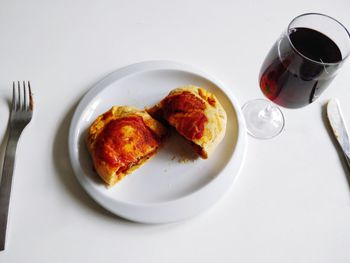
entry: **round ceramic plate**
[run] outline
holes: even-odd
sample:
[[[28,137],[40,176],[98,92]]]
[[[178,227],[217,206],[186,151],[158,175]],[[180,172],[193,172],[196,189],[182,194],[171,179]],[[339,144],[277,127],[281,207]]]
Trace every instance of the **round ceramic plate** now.
[[[151,61],[131,65],[113,72],[95,85],[82,99],[77,107],[72,120],[69,132],[69,152],[72,165],[79,182],[89,195],[103,207],[121,217],[134,221],[146,223],[161,223],[172,222],[188,218],[203,211],[218,201],[223,194],[227,191],[238,174],[244,158],[246,145],[246,130],[240,107],[231,93],[220,84],[207,74],[186,65],[167,61]],[[96,117],[108,110],[114,105],[131,105],[142,109],[153,105],[161,100],[173,89],[177,87],[190,84],[200,86],[215,94],[225,109],[228,117],[226,134],[223,140],[210,158],[206,160],[197,158],[188,142],[184,141],[180,136],[173,134],[155,156],[145,164],[111,188],[106,187],[93,169],[91,160],[84,142],[87,130]]]

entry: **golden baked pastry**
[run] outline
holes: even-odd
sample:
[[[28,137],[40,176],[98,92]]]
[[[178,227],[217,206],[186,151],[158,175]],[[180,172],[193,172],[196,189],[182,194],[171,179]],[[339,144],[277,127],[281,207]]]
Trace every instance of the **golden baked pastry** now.
[[[108,111],[98,117],[92,124],[88,130],[86,142],[89,152],[92,158],[94,167],[99,175],[107,184],[111,186],[115,184],[127,175],[136,169],[154,155],[161,144],[163,138],[167,132],[165,127],[159,122],[154,119],[145,111],[129,106],[114,106]]]
[[[208,158],[225,135],[227,119],[226,113],[222,106],[214,95],[203,88],[191,85],[177,88],[171,91],[168,96],[167,96],[156,105],[148,110],[151,116],[160,120],[164,120],[170,125],[174,127],[176,131],[192,143],[196,152],[204,159]]]

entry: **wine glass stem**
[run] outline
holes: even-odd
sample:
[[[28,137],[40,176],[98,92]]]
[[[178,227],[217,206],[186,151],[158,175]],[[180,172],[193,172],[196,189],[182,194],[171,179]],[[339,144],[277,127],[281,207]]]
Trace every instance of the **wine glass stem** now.
[[[259,118],[263,119],[264,120],[271,120],[275,119],[273,117],[273,112],[274,114],[273,110],[274,106],[273,107],[272,103],[268,103],[268,104],[264,109],[259,112]]]

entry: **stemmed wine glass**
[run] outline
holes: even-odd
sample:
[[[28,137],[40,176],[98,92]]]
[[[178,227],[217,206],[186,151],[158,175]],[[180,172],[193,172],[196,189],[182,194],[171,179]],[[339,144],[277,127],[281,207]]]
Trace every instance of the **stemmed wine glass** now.
[[[242,108],[246,120],[248,132],[254,137],[264,139],[272,138],[280,133],[284,126],[284,118],[280,109],[274,103],[286,108],[299,108],[307,105],[315,101],[330,83],[350,53],[350,36],[348,31],[340,22],[329,16],[317,13],[307,13],[296,17],[291,21],[286,30],[276,42],[267,55],[262,65],[259,76],[259,84],[262,92],[269,100],[260,99],[247,102]]]

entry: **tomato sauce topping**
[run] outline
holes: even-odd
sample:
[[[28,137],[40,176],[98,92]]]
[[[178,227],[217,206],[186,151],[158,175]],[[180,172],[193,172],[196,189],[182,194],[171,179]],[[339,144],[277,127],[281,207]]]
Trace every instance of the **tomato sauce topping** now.
[[[200,139],[204,133],[205,125],[208,120],[204,113],[206,106],[204,102],[193,94],[186,91],[179,94],[171,95],[165,98],[161,103],[163,117],[172,125],[175,126],[176,130],[182,135],[186,138],[190,140],[196,139]]]
[[[137,163],[139,159],[151,153],[158,147],[160,143],[156,136],[152,132],[145,124],[141,116],[131,116],[114,120],[108,123],[101,133],[97,138],[95,145],[97,159],[104,162],[113,167],[131,165],[129,164]]]

